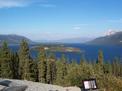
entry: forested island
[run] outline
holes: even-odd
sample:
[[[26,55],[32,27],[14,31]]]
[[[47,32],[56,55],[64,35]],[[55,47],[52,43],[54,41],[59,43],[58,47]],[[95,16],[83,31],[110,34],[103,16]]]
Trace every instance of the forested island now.
[[[77,61],[68,62],[66,57],[64,56],[66,55],[62,55],[62,57],[57,59],[53,53],[53,52],[47,55],[46,54],[45,50],[41,50],[36,59],[33,59],[30,55],[30,49],[28,43],[24,40],[22,40],[20,44],[20,49],[16,52],[11,51],[11,50],[6,42],[3,42],[2,46],[0,48],[0,78],[15,79],[25,80],[43,83],[50,84],[58,85],[63,86],[77,86],[81,88],[84,86],[81,83],[82,80],[86,79],[95,78],[97,81],[98,86],[101,91],[122,91],[122,66],[121,59],[117,58],[116,57],[112,63],[107,62],[106,64],[105,62],[102,50],[100,50],[98,54],[98,59],[97,57],[96,62],[90,63],[89,62],[89,61],[83,58],[82,57],[80,63],[75,62]],[[56,48],[55,52],[57,50]]]
[[[40,44],[42,45],[35,46],[30,49],[39,51],[43,50],[49,52],[73,52],[80,53],[84,52],[82,49],[82,52],[79,48],[71,47],[67,47],[62,44],[52,44],[54,45],[48,44]]]

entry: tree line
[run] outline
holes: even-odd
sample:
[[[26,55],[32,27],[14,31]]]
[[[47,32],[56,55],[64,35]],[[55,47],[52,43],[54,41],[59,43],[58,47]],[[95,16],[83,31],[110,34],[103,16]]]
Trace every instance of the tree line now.
[[[7,42],[3,42],[3,43],[0,49],[0,78],[16,79],[33,81],[35,82],[39,82],[43,83],[52,84],[64,86],[77,86],[82,87],[82,80],[87,79],[93,78],[97,79],[98,84],[99,88],[105,88],[106,90],[107,91],[121,91],[122,89],[122,60],[117,58],[114,59],[112,63],[108,62],[105,63],[103,53],[101,49],[98,54],[98,59],[93,63],[89,63],[87,59],[81,58],[81,59],[80,63],[78,63],[74,60],[73,60],[70,62],[68,62],[67,58],[63,54],[61,58],[57,59],[53,53],[46,53],[43,48],[41,48],[37,58],[35,59],[32,58],[30,54],[30,49],[28,43],[24,40],[22,40],[20,44],[20,48],[19,48],[18,52],[12,52],[8,46]]]

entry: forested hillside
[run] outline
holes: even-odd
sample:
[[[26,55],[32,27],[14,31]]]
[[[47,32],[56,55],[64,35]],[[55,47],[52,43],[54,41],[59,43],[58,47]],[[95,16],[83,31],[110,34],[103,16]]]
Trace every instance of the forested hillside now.
[[[104,58],[102,50],[99,51],[98,58],[95,63],[89,63],[88,60],[83,59],[85,58],[81,58],[81,60],[80,64],[76,63],[75,60],[72,60],[72,62],[68,62],[67,58],[63,54],[61,58],[57,59],[53,53],[49,53],[47,54],[42,48],[36,59],[32,59],[32,58],[30,55],[30,50],[28,44],[25,40],[22,40],[20,44],[20,48],[17,53],[13,52],[8,48],[8,44],[5,42],[4,41],[0,49],[0,78],[18,79],[44,83],[53,84],[64,86],[76,86],[82,87],[82,83],[81,85],[82,80],[92,78],[96,78],[98,85],[98,86],[101,90],[108,91],[122,91],[122,64],[120,59],[118,58],[112,59],[115,60],[111,63],[104,63]]]
[[[116,32],[116,33],[109,35],[101,37],[99,37],[91,41],[87,42],[87,44],[91,44],[100,45],[122,45],[122,32]]]
[[[0,35],[0,42],[1,44],[4,40],[5,41],[10,44],[19,44],[21,41],[22,40],[24,39],[25,40],[29,43],[34,43],[34,42],[27,38],[23,36],[22,36],[11,34],[7,35]]]

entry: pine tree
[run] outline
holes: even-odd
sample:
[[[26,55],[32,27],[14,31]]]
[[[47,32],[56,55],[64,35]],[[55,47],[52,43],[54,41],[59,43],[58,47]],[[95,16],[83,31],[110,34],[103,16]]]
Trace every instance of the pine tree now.
[[[19,58],[17,53],[15,52],[16,53],[11,53],[11,58],[12,62],[11,60],[11,66],[10,66],[12,70],[13,78],[15,79],[19,79]]]
[[[68,68],[68,72],[65,79],[65,84],[69,86],[75,86],[77,83],[77,86],[81,86],[82,85],[81,82],[82,80],[87,78],[88,76],[88,75],[87,71],[83,71],[85,70],[89,70],[89,67],[88,69],[86,64],[85,66],[85,62],[81,62],[81,64],[79,64],[75,61],[77,60],[73,60],[71,64],[69,64]]]
[[[36,77],[35,79],[34,66],[33,67],[34,63],[33,60],[28,59],[26,60],[25,61],[24,68],[23,72],[24,72],[22,77],[23,77],[24,80],[35,81]]]
[[[52,54],[50,54],[50,56],[47,61],[47,65],[46,63],[47,67],[46,77],[47,83],[52,84],[53,84],[56,79],[56,64],[55,63],[56,59],[54,55]]]
[[[35,79],[34,80],[35,82],[39,82],[38,77],[38,66],[37,62],[38,64],[37,60],[33,60],[33,64],[31,68],[31,69],[33,72],[33,76]]]
[[[31,79],[30,76],[31,75],[29,67],[30,63],[29,61],[31,60],[25,60],[25,62],[23,72],[22,76],[24,80],[30,80]]]
[[[38,61],[38,78],[39,82],[46,83],[46,69],[47,71],[46,66],[46,60],[47,62],[46,54],[44,50],[41,50],[40,54],[39,52]]]
[[[6,42],[3,42],[3,44],[1,48],[1,57],[0,62],[1,60],[0,64],[1,62],[1,77],[4,78],[13,78],[13,76],[11,66],[11,60],[12,62],[11,58],[10,54],[11,56],[10,48],[9,50],[8,46]]]
[[[103,54],[102,50],[99,50],[97,63],[99,64],[103,64],[104,58],[103,60],[104,56],[103,58]]]
[[[65,77],[67,74],[67,60],[65,56],[66,55],[62,55],[61,59],[62,65],[63,76]]]
[[[31,81],[37,81],[38,77],[37,72],[37,64],[34,60],[30,59],[30,65],[29,65],[31,76],[30,74],[31,78]]]
[[[63,79],[64,79],[63,75],[62,66],[63,66],[61,62],[61,60],[58,60],[56,63],[56,71],[57,69],[56,76],[56,80],[55,84],[58,85],[62,85],[63,83]]]
[[[0,78],[1,76],[1,67],[2,63],[1,65],[2,61],[1,59],[2,59],[1,53],[2,55],[1,50],[1,46],[0,48]]]
[[[112,74],[112,66],[108,61],[107,63],[103,65],[103,69],[105,74]]]
[[[20,79],[24,79],[23,75],[24,73],[24,65],[26,61],[26,60],[30,60],[31,56],[30,58],[30,52],[28,43],[24,40],[23,39],[20,45],[19,54],[19,75]]]
[[[81,55],[80,64],[81,65],[85,63],[86,61],[85,57],[83,56],[85,55]]]
[[[56,60],[55,56],[52,58],[50,59],[52,59],[51,64],[51,83],[53,84],[55,82],[56,78]]]
[[[122,77],[122,62],[120,65],[120,77]]]
[[[65,76],[67,75],[67,63],[66,59],[64,55],[62,55],[61,59],[56,62],[56,71],[57,69],[56,76],[56,84],[61,85],[65,84],[64,83]]]
[[[47,66],[46,75],[46,82],[49,84],[51,84],[51,61],[49,60],[47,60],[46,66],[47,64],[46,68]]]
[[[112,69],[113,67],[112,71],[113,75],[117,76],[116,77],[120,76],[121,72],[121,63],[120,63],[118,58],[115,58],[112,64]]]

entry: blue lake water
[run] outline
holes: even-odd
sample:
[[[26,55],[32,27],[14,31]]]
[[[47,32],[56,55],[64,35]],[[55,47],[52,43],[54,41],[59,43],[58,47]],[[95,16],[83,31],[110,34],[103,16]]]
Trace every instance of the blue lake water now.
[[[67,44],[64,46],[73,47],[80,48],[82,52],[83,51],[85,52],[81,53],[67,53],[57,52],[55,53],[57,58],[60,58],[62,54],[65,54],[68,59],[71,60],[73,59],[77,61],[78,62],[80,61],[81,57],[83,57],[88,60],[91,61],[95,61],[97,58],[99,49],[100,50],[102,50],[104,55],[104,59],[107,61],[110,61],[114,59],[115,57],[122,58],[122,46],[105,46],[101,45],[103,46],[96,45],[92,45],[78,44]],[[13,51],[18,51],[19,47],[18,45],[13,45],[9,46]],[[38,52],[33,50],[32,52],[31,50],[31,56],[34,58],[36,58],[38,54]],[[34,46],[35,45],[30,45],[30,47]]]

